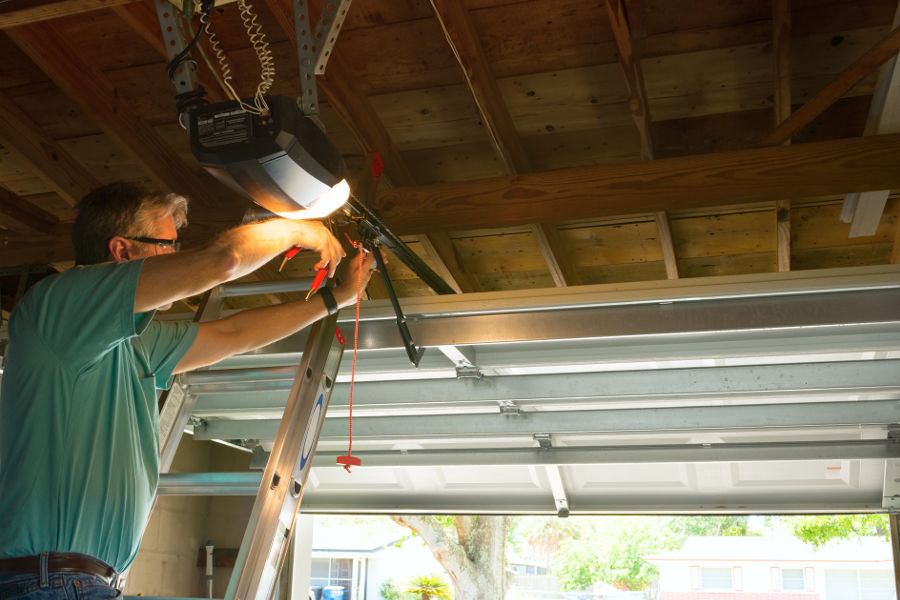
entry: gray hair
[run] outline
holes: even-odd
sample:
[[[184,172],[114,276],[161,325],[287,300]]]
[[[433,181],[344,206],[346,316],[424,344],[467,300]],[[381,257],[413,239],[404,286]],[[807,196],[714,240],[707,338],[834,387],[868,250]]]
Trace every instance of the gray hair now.
[[[116,182],[91,191],[76,205],[77,212],[72,235],[76,264],[83,265],[96,264],[110,260],[108,245],[110,239],[115,236],[145,236],[152,222],[162,210],[164,215],[172,215],[177,228],[183,228],[187,223],[188,200],[184,197],[173,193],[166,194],[155,188],[145,184],[129,182]]]

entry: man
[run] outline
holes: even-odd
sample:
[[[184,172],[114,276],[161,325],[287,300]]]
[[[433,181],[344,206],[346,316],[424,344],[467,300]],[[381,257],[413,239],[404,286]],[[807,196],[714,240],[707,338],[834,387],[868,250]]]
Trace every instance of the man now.
[[[344,254],[340,244],[321,223],[275,219],[231,229],[201,249],[178,252],[178,229],[186,223],[186,199],[119,182],[94,191],[79,203],[73,234],[77,267],[38,282],[15,308],[9,322],[10,343],[0,397],[0,598],[84,600],[117,597],[118,574],[128,567],[136,555],[157,487],[159,459],[156,389],[168,387],[173,374],[195,369],[284,338],[356,299],[358,268],[365,286],[374,267],[371,255],[354,263],[346,282],[311,299],[240,312],[224,319],[198,324],[153,321],[154,311],[251,272],[295,245],[315,250],[331,276]]]

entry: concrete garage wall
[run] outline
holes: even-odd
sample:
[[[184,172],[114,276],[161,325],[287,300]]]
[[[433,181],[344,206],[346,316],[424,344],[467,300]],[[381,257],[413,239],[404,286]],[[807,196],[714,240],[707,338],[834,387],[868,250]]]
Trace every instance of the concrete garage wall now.
[[[211,539],[217,547],[235,548],[239,547],[254,498],[227,498],[165,496],[159,498],[149,521],[138,555],[129,572],[124,593],[130,595],[181,597],[205,597],[204,570],[197,566],[198,549]],[[172,472],[247,471],[250,455],[218,444],[195,441],[189,436],[184,436],[172,466]],[[216,597],[223,598],[231,569],[220,569],[215,578],[214,593]]]

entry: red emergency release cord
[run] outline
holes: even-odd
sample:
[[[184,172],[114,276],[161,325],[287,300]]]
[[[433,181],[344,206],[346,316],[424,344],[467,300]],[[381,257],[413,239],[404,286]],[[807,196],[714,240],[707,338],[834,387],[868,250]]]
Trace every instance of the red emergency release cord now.
[[[362,272],[364,257],[364,252],[361,244],[350,239],[350,242],[358,251],[360,263],[358,271],[358,279],[356,309],[354,339],[354,347],[351,374],[351,381],[349,397],[349,442],[347,455],[337,457],[336,463],[344,466],[345,470],[349,473],[351,472],[351,466],[361,466],[361,460],[351,455],[352,447],[352,426],[353,394],[358,346],[359,314],[361,298]]]

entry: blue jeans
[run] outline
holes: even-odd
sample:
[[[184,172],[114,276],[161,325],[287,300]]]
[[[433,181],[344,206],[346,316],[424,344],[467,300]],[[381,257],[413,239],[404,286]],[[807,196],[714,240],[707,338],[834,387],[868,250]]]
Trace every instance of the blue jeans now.
[[[105,583],[101,578],[90,574],[82,573],[48,573],[43,586],[40,574],[18,574],[8,575],[0,574],[0,600],[109,600],[121,598],[121,592]]]

